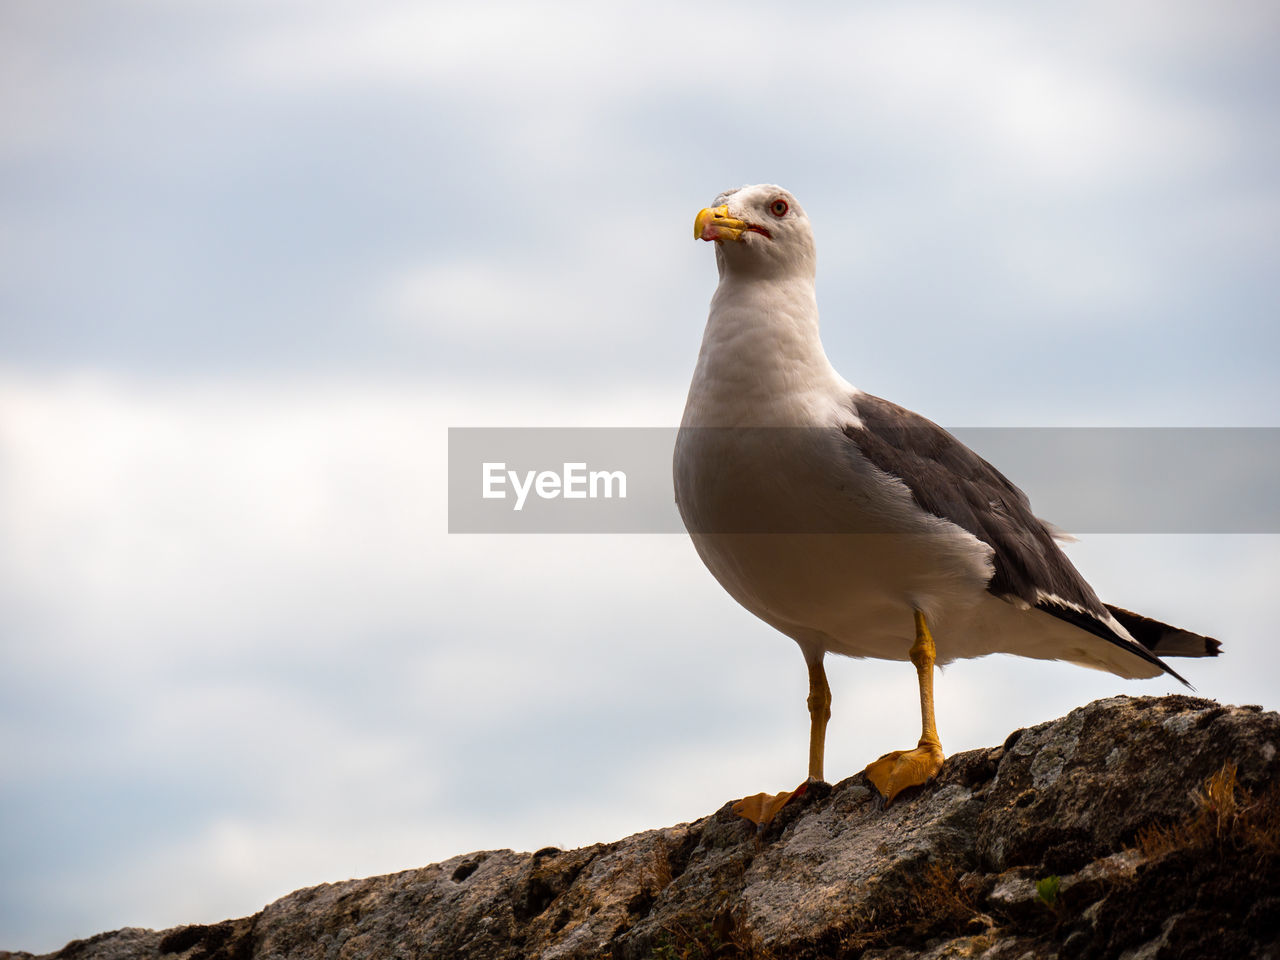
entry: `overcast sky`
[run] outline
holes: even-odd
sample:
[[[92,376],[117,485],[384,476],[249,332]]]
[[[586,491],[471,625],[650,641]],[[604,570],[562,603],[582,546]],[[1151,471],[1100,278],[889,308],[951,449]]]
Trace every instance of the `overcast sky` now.
[[[0,914],[0,948],[42,951],[107,928],[207,922],[248,914],[299,886],[409,868],[475,849],[579,845],[699,817],[744,794],[795,787],[807,764],[806,674],[796,646],[740,610],[707,574],[684,536],[450,536],[445,532],[448,427],[676,425],[716,276],[711,248],[692,240],[693,215],[725,187],[766,180],[792,189],[816,225],[825,345],[846,378],[950,426],[1280,426],[1280,11],[1266,2],[929,3],[437,4],[396,0],[132,0],[72,5],[13,0],[0,4]],[[1176,664],[1205,697],[1280,707],[1272,619],[1280,536],[1087,536],[1070,554],[1106,599],[1223,639],[1223,658]],[[949,752],[983,746],[1100,696],[1174,692],[1172,680],[1132,682],[1066,665],[999,657],[948,666],[938,683],[939,731]],[[919,736],[913,671],[907,664],[835,662],[827,776],[837,780]]]

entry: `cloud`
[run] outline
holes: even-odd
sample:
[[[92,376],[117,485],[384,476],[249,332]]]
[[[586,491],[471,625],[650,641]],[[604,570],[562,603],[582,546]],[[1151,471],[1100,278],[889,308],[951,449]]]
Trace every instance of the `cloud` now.
[[[834,353],[885,358],[883,370],[899,381],[897,329],[914,328],[967,365],[1004,345],[1070,332],[1201,331],[1203,314],[1228,295],[1244,300],[1226,316],[1259,355],[1274,292],[1263,251],[1274,188],[1265,105],[1199,78],[1209,68],[1243,79],[1272,20],[1255,10],[1252,32],[1186,5],[1167,15],[1107,11],[1108,32],[1091,28],[1101,13],[1064,23],[1048,14],[1014,16],[1002,6],[961,14],[939,5],[796,9],[782,31],[768,8],[736,5],[685,10],[557,5],[530,12],[385,2],[354,15],[346,4],[200,7],[193,13],[126,4],[104,44],[96,21],[28,14],[15,26],[27,67],[14,95],[37,98],[21,110],[57,130],[38,150],[16,137],[3,246],[13,267],[0,286],[7,356],[48,369],[84,365],[130,371],[411,370],[431,376],[471,369],[562,378],[685,377],[712,276],[686,236],[691,213],[723,186],[749,179],[784,180],[805,198],[820,229],[823,299]],[[1053,353],[1081,363],[1088,355],[1080,335],[1051,343]]]

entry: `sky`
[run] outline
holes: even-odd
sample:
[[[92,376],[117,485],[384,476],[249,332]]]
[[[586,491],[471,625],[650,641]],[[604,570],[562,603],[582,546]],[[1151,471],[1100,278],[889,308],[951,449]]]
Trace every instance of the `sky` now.
[[[207,922],[248,914],[300,886],[407,869],[478,849],[583,845],[696,818],[746,794],[792,788],[806,772],[806,675],[796,647],[733,604],[680,535],[465,535],[446,532],[449,427],[671,427],[678,423],[716,274],[710,247],[692,241],[692,217],[726,187],[772,181],[793,190],[815,224],[825,347],[848,380],[952,427],[1280,427],[1280,109],[1280,11],[1266,2],[903,3],[511,4],[312,0],[122,0],[74,5],[11,0],[0,5],[0,924],[0,948],[45,951],[105,929]],[[1223,657],[1176,664],[1204,697],[1278,708],[1280,663],[1270,628],[1280,535],[1087,534],[1069,553],[1105,599],[1222,639]],[[1101,696],[1176,693],[1174,680],[1129,681],[1063,664],[997,657],[948,665],[936,685],[941,739],[950,753],[988,745]],[[919,736],[914,671],[904,663],[833,661],[827,778],[838,780]]]

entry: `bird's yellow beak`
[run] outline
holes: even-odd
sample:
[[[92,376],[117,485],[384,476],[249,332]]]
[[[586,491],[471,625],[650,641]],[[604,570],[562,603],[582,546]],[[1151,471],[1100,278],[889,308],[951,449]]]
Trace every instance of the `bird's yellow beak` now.
[[[694,238],[708,241],[740,240],[749,227],[747,222],[728,216],[728,205],[722,205],[715,208],[705,208],[699,211],[695,220]]]

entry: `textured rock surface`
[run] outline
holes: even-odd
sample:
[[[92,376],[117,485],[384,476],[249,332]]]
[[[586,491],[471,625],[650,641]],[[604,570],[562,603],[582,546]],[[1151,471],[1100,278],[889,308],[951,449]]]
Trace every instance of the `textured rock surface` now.
[[[74,942],[50,957],[245,960],[252,958],[621,958],[625,960],[692,958],[1125,957],[1280,957],[1280,715],[1176,696],[1098,701],[1057,721],[1013,733],[1003,746],[952,756],[936,781],[881,810],[860,774],[833,787],[818,785],[788,807],[760,837],[726,807],[701,820],[572,851],[483,851],[404,873],[302,889],[243,919],[158,932],[129,929]]]

